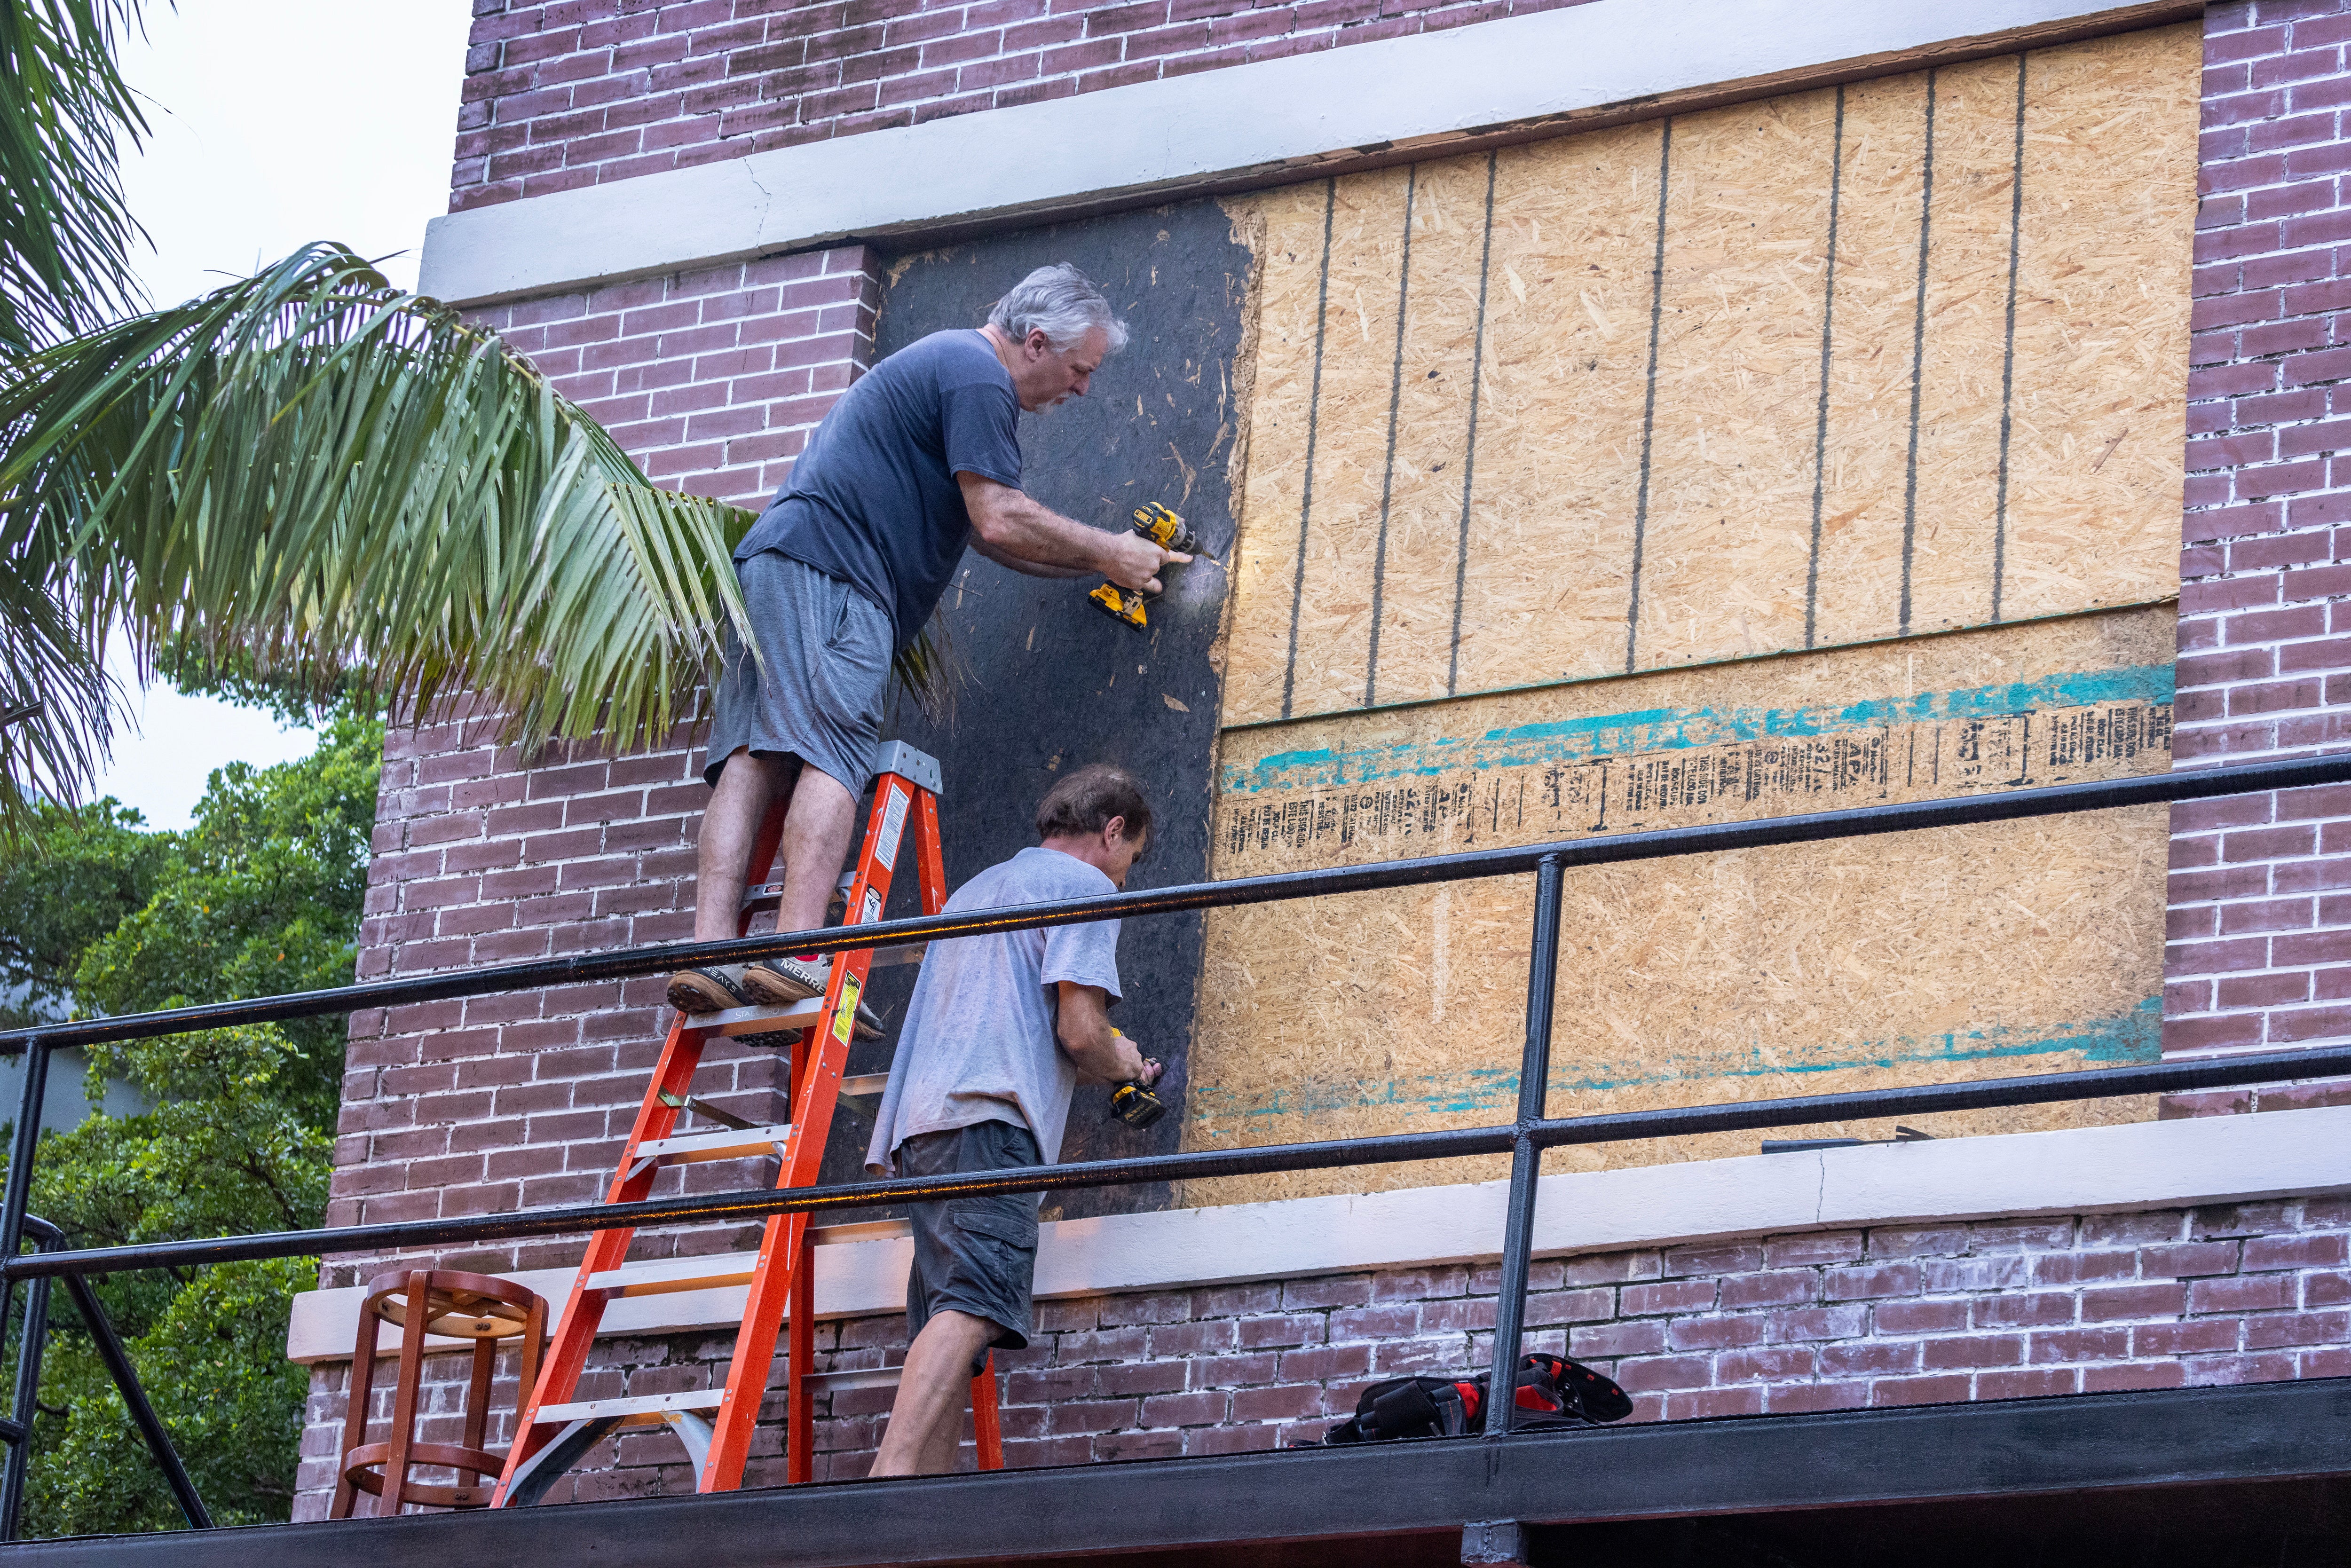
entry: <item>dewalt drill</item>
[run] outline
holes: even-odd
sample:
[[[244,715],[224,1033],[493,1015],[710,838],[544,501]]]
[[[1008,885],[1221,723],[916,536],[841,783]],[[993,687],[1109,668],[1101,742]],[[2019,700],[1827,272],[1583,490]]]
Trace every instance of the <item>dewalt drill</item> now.
[[[1110,1100],[1109,1110],[1112,1116],[1139,1129],[1149,1127],[1165,1114],[1167,1106],[1152,1089],[1138,1082],[1130,1082],[1115,1086]],[[1146,1064],[1157,1065],[1156,1059],[1145,1058]]]
[[[1189,530],[1182,518],[1171,510],[1155,502],[1134,508],[1134,531],[1164,549],[1184,554],[1207,556],[1196,536]],[[1144,604],[1147,596],[1139,591],[1124,590],[1107,580],[1091,593],[1089,599],[1109,615],[1132,627],[1142,630],[1146,624]]]
[[[1113,1089],[1109,1104],[1110,1115],[1139,1129],[1150,1126],[1164,1115],[1167,1107],[1150,1087],[1139,1081],[1131,1081],[1118,1085]],[[1158,1067],[1158,1060],[1147,1057],[1143,1059],[1146,1067]],[[1120,1033],[1113,1028],[1113,1037]]]

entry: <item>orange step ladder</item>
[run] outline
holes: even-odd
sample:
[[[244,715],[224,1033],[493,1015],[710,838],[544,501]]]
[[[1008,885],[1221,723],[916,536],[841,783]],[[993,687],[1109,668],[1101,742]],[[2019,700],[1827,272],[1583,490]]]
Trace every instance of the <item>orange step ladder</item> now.
[[[755,1261],[724,1257],[627,1263],[633,1227],[594,1232],[518,1424],[491,1507],[532,1504],[605,1436],[622,1427],[667,1425],[679,1435],[697,1471],[699,1493],[740,1487],[778,1336],[788,1321],[786,1479],[795,1484],[811,1479],[813,1397],[820,1383],[837,1389],[895,1382],[897,1368],[814,1375],[812,1264],[816,1246],[909,1233],[903,1220],[817,1228],[804,1212],[769,1216]],[[817,1183],[838,1098],[880,1093],[884,1078],[843,1079],[857,1008],[872,966],[920,961],[920,947],[835,953],[827,992],[785,1008],[751,1007],[674,1019],[606,1198],[611,1204],[643,1200],[665,1166],[781,1155],[778,1190]],[[581,1401],[572,1399],[607,1303],[618,1298],[747,1285],[746,1303],[724,1389]],[[880,920],[907,826],[913,826],[923,913],[939,914],[947,896],[938,824],[938,764],[901,741],[882,747],[863,842],[845,890],[845,920],[854,925]],[[714,1037],[793,1032],[789,1124],[754,1124],[692,1098],[690,1087],[705,1044]],[[1002,1468],[993,1357],[971,1385],[980,1468]],[[747,881],[771,869],[781,840],[784,807],[777,806],[757,835]],[[737,932],[747,932],[752,915],[779,902],[780,883],[760,882],[747,888]],[[680,1133],[677,1120],[687,1110],[714,1126]]]

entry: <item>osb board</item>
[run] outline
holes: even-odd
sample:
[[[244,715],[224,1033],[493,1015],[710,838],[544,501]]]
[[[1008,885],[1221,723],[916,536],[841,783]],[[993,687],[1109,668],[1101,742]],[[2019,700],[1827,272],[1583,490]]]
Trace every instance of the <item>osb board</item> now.
[[[2147,808],[1569,873],[1549,1111],[1574,1114],[2068,1069],[2158,1055],[2167,812]],[[2174,612],[2152,607],[1297,723],[1227,734],[1211,867],[1217,878],[2162,770],[2169,765]],[[1510,1114],[1522,1037],[1531,876],[1217,912],[1208,918],[1184,1146],[1211,1148],[1488,1124]],[[1193,1204],[1489,1177],[1494,1161],[1467,1161],[1195,1184],[1182,1197]],[[2142,1119],[2150,1107],[2133,1099],[1925,1118],[1940,1136]],[[1557,1168],[1597,1168],[1754,1152],[1755,1133],[1565,1150]],[[1879,1135],[1850,1126],[1812,1135]]]
[[[1229,726],[2150,601],[2176,590],[2200,34],[2191,23],[1254,195],[1228,204],[1259,248],[1259,301],[1223,720]]]

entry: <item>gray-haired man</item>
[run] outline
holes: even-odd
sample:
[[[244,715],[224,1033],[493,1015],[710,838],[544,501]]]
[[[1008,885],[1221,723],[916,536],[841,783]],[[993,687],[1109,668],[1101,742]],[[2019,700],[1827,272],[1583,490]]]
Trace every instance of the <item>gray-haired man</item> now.
[[[716,700],[705,778],[714,789],[698,844],[695,939],[735,936],[754,835],[775,800],[789,800],[781,851],[786,868],[777,929],[819,928],[854,831],[856,800],[870,779],[894,651],[914,641],[950,580],[966,545],[1011,569],[1043,578],[1103,574],[1121,586],[1156,591],[1162,564],[1188,559],[1130,533],[1099,530],[1057,514],[1023,494],[1016,418],[1084,394],[1091,376],[1127,336],[1101,291],[1073,267],[1063,265],[1037,269],[997,303],[985,328],[936,332],[883,360],[854,384],[811,434],[788,481],[733,554],[762,661],[730,638]],[[796,1000],[823,989],[827,959],[787,956],[748,965],[686,968],[671,977],[668,999],[685,1012]]]

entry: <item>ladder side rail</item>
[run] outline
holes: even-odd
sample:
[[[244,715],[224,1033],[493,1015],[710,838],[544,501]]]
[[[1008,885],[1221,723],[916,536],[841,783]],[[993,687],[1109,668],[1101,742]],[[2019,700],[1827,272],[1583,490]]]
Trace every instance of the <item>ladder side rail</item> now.
[[[940,831],[938,798],[927,791],[919,791],[916,805],[916,838],[917,865],[922,912],[927,917],[943,913],[948,892]]]
[[[970,1396],[978,1469],[986,1470],[1003,1469],[1003,1459],[996,1373],[991,1348],[979,1373],[972,1379]]]
[[[697,1490],[706,1492],[739,1488],[758,1416],[810,1225],[805,1212],[768,1217],[728,1375],[726,1395],[713,1420],[714,1437]],[[814,1185],[820,1176],[826,1140],[872,956],[871,948],[834,954],[823,1009],[801,1038],[806,1068],[794,1064],[798,1091],[790,1135],[776,1184],[777,1189]],[[865,924],[880,919],[906,826],[920,826],[915,805],[928,792],[901,774],[878,775],[873,803],[844,911],[845,924]],[[804,1366],[787,1366],[787,1402],[799,1394]]]
[[[813,1227],[803,1228],[796,1252],[787,1318],[789,1323],[786,1454],[788,1484],[803,1484],[813,1479],[813,1390],[809,1380],[813,1368],[813,1282],[814,1262]]]

